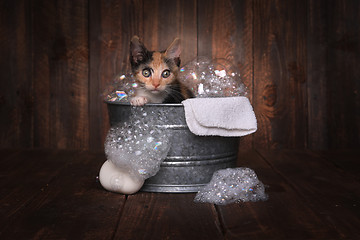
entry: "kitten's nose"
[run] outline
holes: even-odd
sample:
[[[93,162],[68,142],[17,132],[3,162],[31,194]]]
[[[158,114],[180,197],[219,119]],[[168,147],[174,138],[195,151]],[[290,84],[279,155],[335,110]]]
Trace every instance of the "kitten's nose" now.
[[[155,87],[155,89],[159,87],[160,85],[160,83],[155,83],[151,84]]]

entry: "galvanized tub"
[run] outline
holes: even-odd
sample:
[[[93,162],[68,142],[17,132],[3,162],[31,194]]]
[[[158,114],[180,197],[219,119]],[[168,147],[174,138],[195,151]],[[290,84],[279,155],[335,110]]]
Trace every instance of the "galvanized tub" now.
[[[210,181],[213,174],[216,170],[236,166],[237,155],[239,144],[239,138],[235,137],[210,137],[198,136],[191,133],[186,124],[184,109],[183,104],[148,104],[144,106],[144,110],[149,113],[163,113],[165,108],[170,114],[164,118],[167,119],[158,123],[157,126],[170,132],[170,150],[159,171],[156,175],[146,180],[144,185],[141,190],[149,192],[171,192],[176,193],[197,192]],[[131,117],[131,105],[127,103],[106,102],[108,107],[110,122],[111,126],[126,121]]]

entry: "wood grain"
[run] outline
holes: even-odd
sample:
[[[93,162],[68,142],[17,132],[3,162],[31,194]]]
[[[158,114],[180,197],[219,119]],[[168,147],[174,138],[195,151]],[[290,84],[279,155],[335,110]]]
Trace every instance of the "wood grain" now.
[[[359,160],[360,152],[358,149],[353,149],[349,150],[343,150],[319,151],[314,152],[327,160],[333,163],[336,167],[341,169],[344,172],[346,172],[346,174],[351,175],[358,181],[360,180],[360,177],[358,173],[360,172],[360,165],[358,164]]]
[[[263,202],[252,202],[222,206],[215,206],[211,204],[193,203],[195,194],[179,194],[139,193],[129,196],[106,192],[95,179],[105,158],[104,154],[100,152],[51,150],[24,150],[18,151],[0,150],[0,163],[2,167],[0,171],[0,238],[5,240],[9,239],[358,239],[360,235],[359,224],[360,213],[358,207],[360,193],[359,181],[345,165],[339,166],[333,165],[344,157],[348,163],[352,162],[356,165],[356,157],[359,151],[343,151],[321,152],[290,150],[266,150],[239,152],[239,166],[252,168],[260,180],[265,184],[269,199]]]
[[[125,199],[124,195],[114,194],[106,191],[94,180],[105,158],[103,154],[91,153],[83,153],[80,155],[75,152],[60,152],[47,154],[53,159],[47,159],[45,152],[40,152],[41,157],[30,165],[28,161],[29,167],[35,163],[39,166],[36,171],[27,176],[28,180],[22,187],[14,188],[19,192],[33,193],[32,198],[26,197],[27,203],[19,196],[10,195],[7,198],[0,200],[4,203],[10,203],[9,198],[16,199],[19,197],[20,201],[17,201],[20,206],[14,210],[11,216],[1,218],[7,221],[2,226],[0,235],[2,239],[111,239],[120,213]],[[20,169],[17,174],[22,174]],[[45,163],[43,162],[52,162],[53,164]],[[61,169],[57,165],[63,166]],[[13,176],[13,181],[17,176]],[[26,157],[25,153],[21,156]]]
[[[308,1],[308,34],[307,57],[307,64],[308,68],[307,75],[308,112],[308,119],[308,147],[312,149],[326,149],[329,145],[329,139],[326,137],[329,133],[328,120],[327,122],[328,111],[332,111],[327,106],[327,86],[328,82],[327,75],[327,50],[328,46],[327,39],[327,18],[332,16],[328,16],[326,5],[327,1]]]
[[[198,56],[207,56],[211,58],[223,58],[227,60],[242,72],[243,80],[249,87],[250,100],[252,96],[252,65],[253,45],[252,33],[253,29],[252,22],[252,5],[251,1],[244,1],[240,2],[236,1],[199,1],[198,24]]]
[[[181,42],[181,61],[183,65],[197,56],[197,1],[188,0],[184,1],[179,0],[173,1],[157,0],[155,1],[144,1],[143,30],[143,40],[146,47],[151,50],[161,51],[167,48],[175,38],[180,38]]]
[[[284,151],[278,152],[274,151],[262,150],[260,153],[273,169],[286,179],[289,183],[301,196],[306,204],[315,211],[323,216],[323,220],[330,227],[335,228],[338,233],[339,238],[347,239],[358,238],[358,227],[360,223],[360,212],[357,206],[360,200],[360,195],[358,191],[360,188],[360,183],[337,169],[330,163],[310,152],[296,151]],[[337,217],[338,213],[342,215],[342,218]]]
[[[241,79],[248,88],[248,96],[251,102],[253,98],[253,24],[253,1],[233,1],[229,0],[225,1],[216,0],[210,1],[199,1],[198,3],[198,56],[205,56],[211,59],[226,59],[236,69],[240,71]],[[253,135],[242,138],[240,144],[242,149],[252,149]]]
[[[70,161],[74,160],[77,154],[69,154],[69,152],[62,154],[55,151],[51,152],[42,150],[37,151],[21,151],[8,160],[3,159],[1,175],[1,189],[0,193],[1,211],[1,215],[3,216],[1,224],[1,232],[11,228],[13,221],[22,215],[24,208],[39,194],[43,192],[51,181],[64,167],[64,158]]]
[[[67,149],[89,149],[89,143],[88,79],[88,24],[87,1],[83,0],[81,1],[62,1],[57,3],[46,1],[35,1],[32,7],[33,11],[33,79],[35,108],[34,113],[34,146]]]
[[[360,64],[360,26],[354,22],[359,22],[360,3],[356,1],[336,1],[331,4],[327,4],[327,12],[328,16],[327,21],[328,25],[327,38],[328,42],[327,61],[327,66],[328,74],[327,76],[328,86],[327,106],[330,110],[327,115],[329,130],[329,148],[356,148],[360,143],[360,80],[360,68],[358,67]]]
[[[211,58],[224,58],[234,63],[235,50],[237,41],[241,41],[242,40],[235,38],[240,34],[241,28],[237,29],[236,22],[236,16],[242,13],[235,10],[242,10],[243,13],[247,9],[241,8],[240,4],[235,5],[232,1],[221,1],[215,0],[213,1],[199,1],[199,10],[198,23],[199,27],[198,40],[199,50],[198,52],[200,56],[207,56]]]
[[[217,207],[224,230],[226,239],[325,239],[338,238],[339,235],[334,228],[328,226],[324,221],[323,217],[306,205],[301,197],[282,176],[278,174],[264,161],[260,155],[253,151],[240,151],[238,161],[238,165],[242,167],[248,167],[254,170],[259,178],[266,186],[266,192],[269,196],[269,200],[262,202],[250,202],[238,204],[233,204]]]
[[[307,147],[307,118],[306,73],[306,3],[302,1],[255,1],[254,6],[254,53],[254,107],[257,117],[259,126],[258,130],[254,135],[255,147],[281,148],[285,146],[289,148]],[[263,24],[265,20],[267,24]]]
[[[243,81],[248,87],[249,97],[258,119],[258,131],[254,134],[241,138],[241,148],[354,149],[360,146],[360,84],[359,77],[360,51],[359,20],[360,2],[355,0],[307,1],[224,0],[170,1],[161,0],[89,1],[85,0],[75,1],[6,1],[0,2],[0,51],[0,138],[1,148],[22,147],[28,148],[89,149],[103,149],[103,142],[109,127],[107,109],[101,93],[117,74],[129,71],[128,51],[130,38],[137,33],[151,50],[165,49],[176,36],[182,39],[182,64],[198,56],[208,56],[212,58],[224,58],[232,62],[241,72]]]
[[[216,213],[213,206],[209,204],[197,204],[193,202],[195,194],[163,194],[137,193],[136,195],[128,197],[115,235],[115,239],[221,239],[220,227],[216,221]]]
[[[112,83],[116,75],[123,74],[130,70],[129,59],[129,45],[131,37],[136,34],[142,36],[143,2],[139,0],[135,1],[126,0],[128,1],[91,1],[89,7],[89,19],[91,27],[89,31],[90,53],[90,77],[89,90],[90,126],[89,130],[91,138],[89,139],[91,149],[102,149],[105,137],[110,125],[109,123],[106,104],[103,101],[102,93],[105,89],[107,85]]]
[[[31,24],[29,24],[31,18],[30,1],[1,1],[0,6],[0,74],[1,78],[0,83],[0,148],[15,147],[23,147],[28,148],[33,147],[33,106],[31,72],[31,56],[32,52],[31,45]]]

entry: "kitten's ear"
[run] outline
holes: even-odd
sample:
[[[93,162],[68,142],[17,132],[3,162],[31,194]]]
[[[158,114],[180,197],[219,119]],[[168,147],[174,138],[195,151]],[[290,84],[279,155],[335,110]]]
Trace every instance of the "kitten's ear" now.
[[[147,52],[147,50],[143,44],[140,40],[138,36],[133,36],[130,43],[130,60],[132,64],[137,64],[145,59],[145,56]]]
[[[180,58],[181,50],[180,39],[176,38],[167,49],[165,52],[165,54],[166,58],[173,59],[174,59],[177,65],[179,66],[180,64]]]

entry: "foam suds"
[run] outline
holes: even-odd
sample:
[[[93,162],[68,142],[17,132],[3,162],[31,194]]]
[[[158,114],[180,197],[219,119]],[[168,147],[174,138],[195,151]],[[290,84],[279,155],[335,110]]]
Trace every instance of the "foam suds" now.
[[[207,203],[211,203],[219,205],[224,205],[236,202],[260,201],[260,200],[264,201],[268,199],[263,183],[257,178],[257,176],[253,170],[249,168],[228,168],[219,170],[214,173],[212,178],[208,185],[207,185],[202,189],[198,192],[194,200],[196,202]]]
[[[179,80],[191,90],[196,97],[220,97],[243,96],[247,96],[247,89],[241,80],[239,71],[228,61],[225,59],[215,59],[211,60],[205,57],[198,57],[191,61],[181,68],[179,74]]]
[[[139,176],[143,179],[146,179],[156,174],[160,168],[160,164],[166,157],[170,147],[168,140],[168,136],[167,132],[156,127],[156,122],[161,121],[161,116],[154,113],[145,112],[142,107],[133,107],[131,117],[128,122],[125,122],[110,128],[105,143],[105,151],[108,160],[112,162],[116,166],[122,169],[126,169],[130,174]]]

